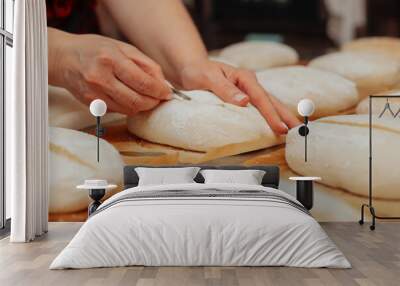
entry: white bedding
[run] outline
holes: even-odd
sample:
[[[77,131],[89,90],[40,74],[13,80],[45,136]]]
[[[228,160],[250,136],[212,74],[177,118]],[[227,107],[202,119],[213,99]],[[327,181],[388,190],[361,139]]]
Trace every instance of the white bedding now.
[[[283,196],[297,203],[293,197],[279,190],[261,186],[232,184],[194,184],[188,184],[153,186],[142,186],[129,189],[115,195],[102,204],[99,209],[111,203],[108,207],[89,218],[69,244],[51,264],[50,269],[108,267],[134,265],[157,266],[186,266],[203,265],[226,266],[280,266],[350,268],[350,264],[341,252],[329,238],[321,227],[310,215],[288,204],[256,198],[210,197],[157,198],[123,201],[111,204],[126,195],[147,191],[192,190],[216,189],[221,191],[260,190]]]

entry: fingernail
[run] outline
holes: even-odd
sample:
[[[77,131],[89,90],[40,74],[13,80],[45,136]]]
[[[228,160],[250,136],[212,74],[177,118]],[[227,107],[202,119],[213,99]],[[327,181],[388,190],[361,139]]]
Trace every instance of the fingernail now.
[[[233,98],[235,100],[233,101],[240,102],[244,99],[248,97],[244,94],[240,93],[236,94],[235,94]]]
[[[168,95],[164,98],[167,100],[171,100],[173,98],[173,94],[169,93],[171,94],[166,94]]]
[[[281,126],[285,129],[285,133],[287,133],[289,129],[287,125],[283,122],[281,122]]]

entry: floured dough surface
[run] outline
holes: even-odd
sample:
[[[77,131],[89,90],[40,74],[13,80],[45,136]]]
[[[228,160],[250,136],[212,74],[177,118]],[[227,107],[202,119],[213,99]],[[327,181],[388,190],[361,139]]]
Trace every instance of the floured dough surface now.
[[[368,185],[369,127],[369,115],[346,115],[322,118],[309,124],[310,132],[308,136],[308,162],[304,163],[304,137],[299,136],[297,128],[292,129],[286,137],[286,160],[290,168],[299,174],[306,176],[318,176],[322,178],[322,183],[335,188],[339,188],[364,197],[368,196]],[[400,140],[400,122],[392,118],[381,118],[373,117],[373,197],[384,199],[400,199],[400,192],[398,186],[400,175],[398,164],[400,160],[399,144]]]
[[[230,144],[258,140],[263,141],[262,148],[268,147],[282,143],[283,139],[275,135],[257,109],[250,105],[247,107],[240,107],[225,103],[212,93],[207,91],[189,91],[184,93],[189,96],[193,100],[180,100],[174,99],[163,103],[153,110],[140,113],[132,117],[128,118],[128,127],[129,131],[137,136],[152,142],[164,144],[189,150],[200,151],[205,151]]]
[[[297,52],[292,48],[286,45],[280,43],[261,41],[251,41],[247,42],[242,42],[230,45],[223,49],[222,50],[219,57],[240,67],[252,70],[260,70],[274,67],[292,65],[296,64],[299,59]]]
[[[336,73],[356,83],[358,87],[374,89],[375,90],[391,88],[399,81],[400,71],[400,64],[389,57],[377,53],[361,52],[339,52],[333,53],[316,58],[310,62],[309,66],[320,69]]]
[[[348,43],[343,46],[342,49],[348,51],[359,51],[377,53],[386,55],[400,62],[400,39],[388,37],[368,37],[364,38],[361,38]]]
[[[381,114],[384,108],[386,103],[389,102],[392,110],[395,114],[400,110],[400,97],[399,98],[388,98],[390,99],[382,98],[374,98],[372,101],[372,113],[377,115]],[[369,98],[365,98],[365,99],[361,101],[358,105],[356,109],[356,113],[359,114],[369,114]],[[400,89],[395,89],[378,95],[400,95]],[[384,112],[383,116],[390,116],[392,115],[388,112]]]
[[[316,108],[313,116],[318,117],[335,114],[348,109],[355,105],[358,101],[358,93],[355,84],[351,81],[346,79],[341,76],[334,73],[303,66],[295,66],[291,67],[285,67],[270,69],[257,73],[257,79],[264,89],[279,99],[283,103],[287,105],[296,115],[297,113],[297,105],[300,100],[306,98],[311,99],[314,103]]]
[[[48,98],[49,104],[49,125],[53,127],[59,127],[77,130],[87,128],[96,125],[96,118],[89,112],[89,107],[78,101],[67,89],[51,86],[49,86],[49,94]],[[126,116],[116,113],[108,113],[102,117],[102,123],[106,123],[122,119]]]

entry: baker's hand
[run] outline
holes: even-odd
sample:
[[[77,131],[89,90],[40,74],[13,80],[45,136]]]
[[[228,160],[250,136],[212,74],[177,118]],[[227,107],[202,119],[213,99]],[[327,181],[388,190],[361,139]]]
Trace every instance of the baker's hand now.
[[[82,102],[89,104],[94,99],[99,98],[105,101],[110,110],[129,115],[133,115],[140,111],[152,109],[162,101],[171,99],[171,91],[166,83],[160,67],[137,49],[131,45],[105,37],[94,35],[77,35],[69,34],[53,29],[49,29],[49,82],[55,85],[65,87]]]
[[[276,98],[265,91],[258,82],[254,73],[250,71],[236,68],[222,63],[206,60],[196,63],[192,63],[181,70],[180,77],[180,87],[184,89],[202,89],[209,90],[213,92],[226,102],[241,106],[245,106],[250,102],[256,107],[266,120],[274,132],[278,134],[286,134],[288,130],[300,124],[300,122],[294,114]]]

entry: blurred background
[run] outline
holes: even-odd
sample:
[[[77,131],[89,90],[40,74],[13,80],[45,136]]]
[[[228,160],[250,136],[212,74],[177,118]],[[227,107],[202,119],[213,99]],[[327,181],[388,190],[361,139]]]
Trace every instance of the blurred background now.
[[[319,114],[314,118],[341,115],[364,114],[368,112],[365,96],[393,91],[396,95],[400,86],[400,0],[183,0],[193,19],[213,59],[259,72],[259,80],[263,87],[277,97],[297,115],[297,102],[304,98],[313,99]],[[113,157],[94,171],[96,175],[85,174],[87,167],[66,157],[55,154],[54,166],[59,166],[52,175],[50,206],[50,221],[82,221],[86,219],[88,199],[86,192],[70,194],[85,177],[105,178],[122,186],[121,170],[123,165],[170,165],[204,163],[215,165],[261,165],[278,164],[282,171],[282,187],[291,194],[295,194],[295,184],[287,179],[297,174],[314,176],[319,169],[319,164],[307,174],[303,173],[303,164],[297,169],[286,162],[286,145],[270,145],[261,137],[259,145],[253,146],[254,142],[242,139],[242,146],[228,144],[210,148],[205,152],[189,144],[182,148],[180,131],[173,131],[165,142],[128,130],[126,118],[119,114],[110,114],[106,127],[107,131],[104,138],[116,152],[101,152]],[[47,0],[48,25],[74,33],[97,33],[114,38],[128,41],[101,0]],[[82,145],[74,151],[77,158],[88,158],[85,145],[90,138],[86,133],[93,134],[94,119],[86,107],[65,89],[50,87],[49,92],[50,127],[66,127],[59,138],[66,138],[56,142],[71,142],[69,133],[81,136]],[[350,185],[347,189],[341,183],[324,181],[315,186],[316,207],[312,212],[319,220],[332,221],[353,221],[359,217],[359,206],[366,201],[366,193]],[[365,51],[368,55],[341,53],[320,66],[309,61],[337,49],[358,37],[384,36],[392,38],[369,39],[360,46],[346,51]],[[387,216],[397,212],[400,195],[397,191],[395,198],[388,196],[374,198]],[[354,174],[364,174],[367,164],[355,158]],[[356,145],[354,152],[361,150],[358,146],[366,146],[367,138],[358,136]],[[240,42],[253,40],[282,43],[288,46],[265,43],[249,44]],[[337,136],[338,146],[345,143],[346,136]],[[336,180],[354,182],[353,177]],[[287,67],[277,70],[266,71],[274,67]],[[393,183],[388,189],[388,194],[392,194],[391,188],[397,184]],[[299,63],[304,67],[288,67]],[[324,75],[319,69],[331,72]],[[331,158],[327,158],[327,165],[331,164]],[[116,167],[110,170],[106,167],[111,165]],[[215,132],[211,126],[208,132]]]
[[[354,38],[364,36],[391,36],[398,37],[400,33],[400,1],[396,0],[217,0],[184,0],[196,23],[209,50],[214,50],[222,48],[229,44],[245,40],[261,39],[283,42],[295,48],[300,53],[300,58],[306,60],[325,53]]]

